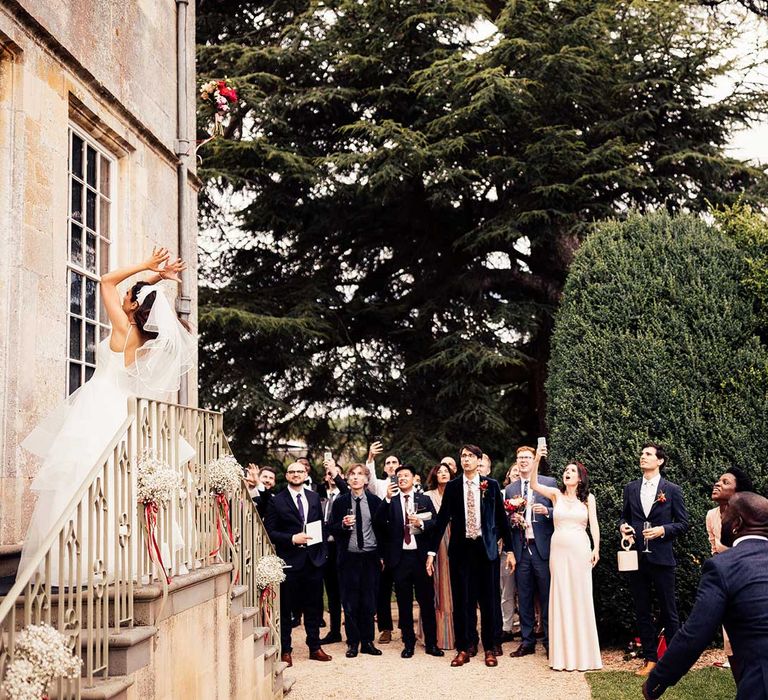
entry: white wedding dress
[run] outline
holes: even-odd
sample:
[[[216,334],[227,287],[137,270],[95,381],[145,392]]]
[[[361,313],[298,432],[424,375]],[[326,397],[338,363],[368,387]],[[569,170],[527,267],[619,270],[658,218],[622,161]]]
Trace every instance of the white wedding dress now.
[[[137,394],[139,382],[125,365],[124,351],[111,350],[108,336],[97,347],[96,368],[92,377],[59,407],[42,421],[24,441],[21,446],[44,459],[31,487],[38,497],[25,540],[18,572],[22,574],[38,551],[69,503],[128,416],[128,398]],[[119,552],[113,551],[115,546],[114,528],[116,507],[114,491],[115,474],[108,474],[107,484],[102,484],[104,503],[107,507],[106,530],[108,549],[97,558],[102,566],[98,579],[113,578]],[[73,579],[75,584],[85,582],[88,574],[83,570],[73,575],[66,563],[62,573],[64,580],[60,582],[58,543],[54,543],[49,584],[67,586]],[[125,515],[131,529],[134,550],[133,554],[134,578],[137,564],[137,548],[142,544],[141,527],[137,525],[136,506],[129,503]],[[83,500],[83,517],[81,537],[77,542],[85,568],[89,543],[87,537],[89,507],[86,503],[87,493]],[[192,446],[181,438],[179,452],[181,465],[195,455]],[[183,546],[178,525],[174,522],[174,550]],[[166,547],[162,558],[170,560],[170,553]],[[136,468],[132,472],[135,493]],[[69,551],[65,551],[65,562],[70,557]],[[121,534],[127,528],[123,524]]]

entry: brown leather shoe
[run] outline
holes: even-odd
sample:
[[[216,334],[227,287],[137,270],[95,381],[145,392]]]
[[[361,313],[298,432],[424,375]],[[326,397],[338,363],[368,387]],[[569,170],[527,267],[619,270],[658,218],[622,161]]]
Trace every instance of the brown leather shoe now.
[[[509,655],[514,658],[521,657],[526,655],[535,654],[535,647],[531,646],[527,646],[521,643],[518,648]]]
[[[657,662],[645,660],[643,667],[636,671],[634,675],[643,677],[647,677],[656,666]]]
[[[391,643],[392,633],[390,630],[383,630],[380,634],[378,642],[382,644]]]
[[[478,645],[476,644],[470,644],[467,651],[469,657],[474,657],[477,655],[478,651]]]
[[[310,652],[309,657],[311,660],[320,661],[324,662],[332,660],[332,656],[328,655],[322,648],[318,648],[317,650]]]
[[[470,662],[470,656],[464,651],[459,651],[451,662],[451,667],[459,667],[465,664]]]
[[[489,650],[490,651],[485,651],[485,665],[488,667],[496,667],[498,664],[496,656],[494,652]]]
[[[281,661],[287,664],[289,666],[287,667],[292,667],[292,658],[291,653],[283,653],[281,656]]]

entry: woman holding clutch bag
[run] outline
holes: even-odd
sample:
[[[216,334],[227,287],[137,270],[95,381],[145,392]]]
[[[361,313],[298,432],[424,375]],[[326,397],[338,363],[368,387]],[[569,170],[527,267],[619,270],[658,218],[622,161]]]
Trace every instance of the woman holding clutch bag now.
[[[547,447],[540,447],[537,451],[531,475],[531,487],[553,502],[554,532],[551,539],[549,563],[551,576],[549,604],[549,665],[555,670],[592,670],[602,668],[592,593],[592,568],[598,563],[600,538],[595,499],[589,492],[589,482],[586,468],[579,461],[567,464],[563,473],[563,484],[560,489],[538,483],[538,464]],[[587,528],[588,523],[593,543],[591,548]]]

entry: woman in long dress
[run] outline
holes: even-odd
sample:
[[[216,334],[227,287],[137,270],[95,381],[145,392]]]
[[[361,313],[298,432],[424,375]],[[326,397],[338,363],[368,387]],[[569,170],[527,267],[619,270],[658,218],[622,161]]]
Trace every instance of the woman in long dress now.
[[[752,481],[746,473],[739,468],[733,467],[723,473],[713,487],[711,498],[717,505],[706,513],[705,520],[712,557],[725,551],[729,548],[721,542],[721,535],[722,517],[732,496],[739,491],[753,491]],[[730,667],[737,684],[741,674],[741,666],[738,659],[734,658],[730,641],[723,627],[724,651],[729,661],[725,664],[717,663],[714,665]]]
[[[180,281],[179,274],[187,267],[180,258],[172,262],[166,248],[156,248],[147,260],[139,264],[107,272],[100,280],[101,299],[111,322],[111,333],[97,347],[95,372],[89,380],[37,426],[21,445],[42,458],[42,465],[31,486],[38,497],[25,540],[19,567],[20,576],[31,562],[83,482],[127,418],[128,397],[177,391],[182,375],[193,366],[196,340],[181,324],[158,283],[162,280]],[[116,286],[132,276],[146,271],[153,272],[149,279],[135,283],[121,299]],[[54,543],[49,584],[59,585],[59,565],[58,546]],[[64,579],[61,585],[84,578],[85,572],[73,572],[68,569],[61,573]],[[88,551],[84,527],[78,544],[81,552]],[[109,501],[114,495],[106,488],[104,497]],[[113,558],[104,564],[112,569],[115,563]]]
[[[599,560],[600,537],[594,496],[590,494],[587,470],[582,464],[575,462],[567,464],[563,473],[563,484],[560,489],[539,484],[537,478],[538,464],[546,448],[538,448],[531,476],[531,487],[537,492],[550,499],[553,504],[554,531],[550,546],[550,569],[551,577],[549,607],[549,663],[554,670],[592,670],[602,668],[602,664],[594,608],[592,580],[592,569]],[[593,541],[592,547],[586,530],[588,523]]]
[[[450,537],[450,524],[446,529],[437,552],[436,564],[434,569],[435,609],[437,625],[437,647],[446,650],[453,649],[455,645],[452,611],[453,610],[448,557],[448,545]],[[453,476],[448,466],[442,464],[432,468],[427,478],[428,490],[426,494],[433,502],[436,511],[439,511],[446,485]]]

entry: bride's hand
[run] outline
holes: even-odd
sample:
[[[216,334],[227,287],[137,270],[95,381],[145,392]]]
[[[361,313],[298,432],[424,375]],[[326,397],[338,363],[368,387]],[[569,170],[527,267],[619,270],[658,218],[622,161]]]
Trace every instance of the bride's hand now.
[[[599,553],[596,549],[592,551],[591,560],[591,564],[594,569],[600,558]]]
[[[152,255],[145,261],[144,265],[145,269],[155,272],[160,273],[163,264],[167,262],[170,256],[168,249],[163,247],[153,247]]]
[[[175,281],[180,283],[181,281],[180,274],[187,268],[187,264],[180,258],[178,258],[174,261],[168,261],[164,267],[159,271],[159,275],[165,280]]]

